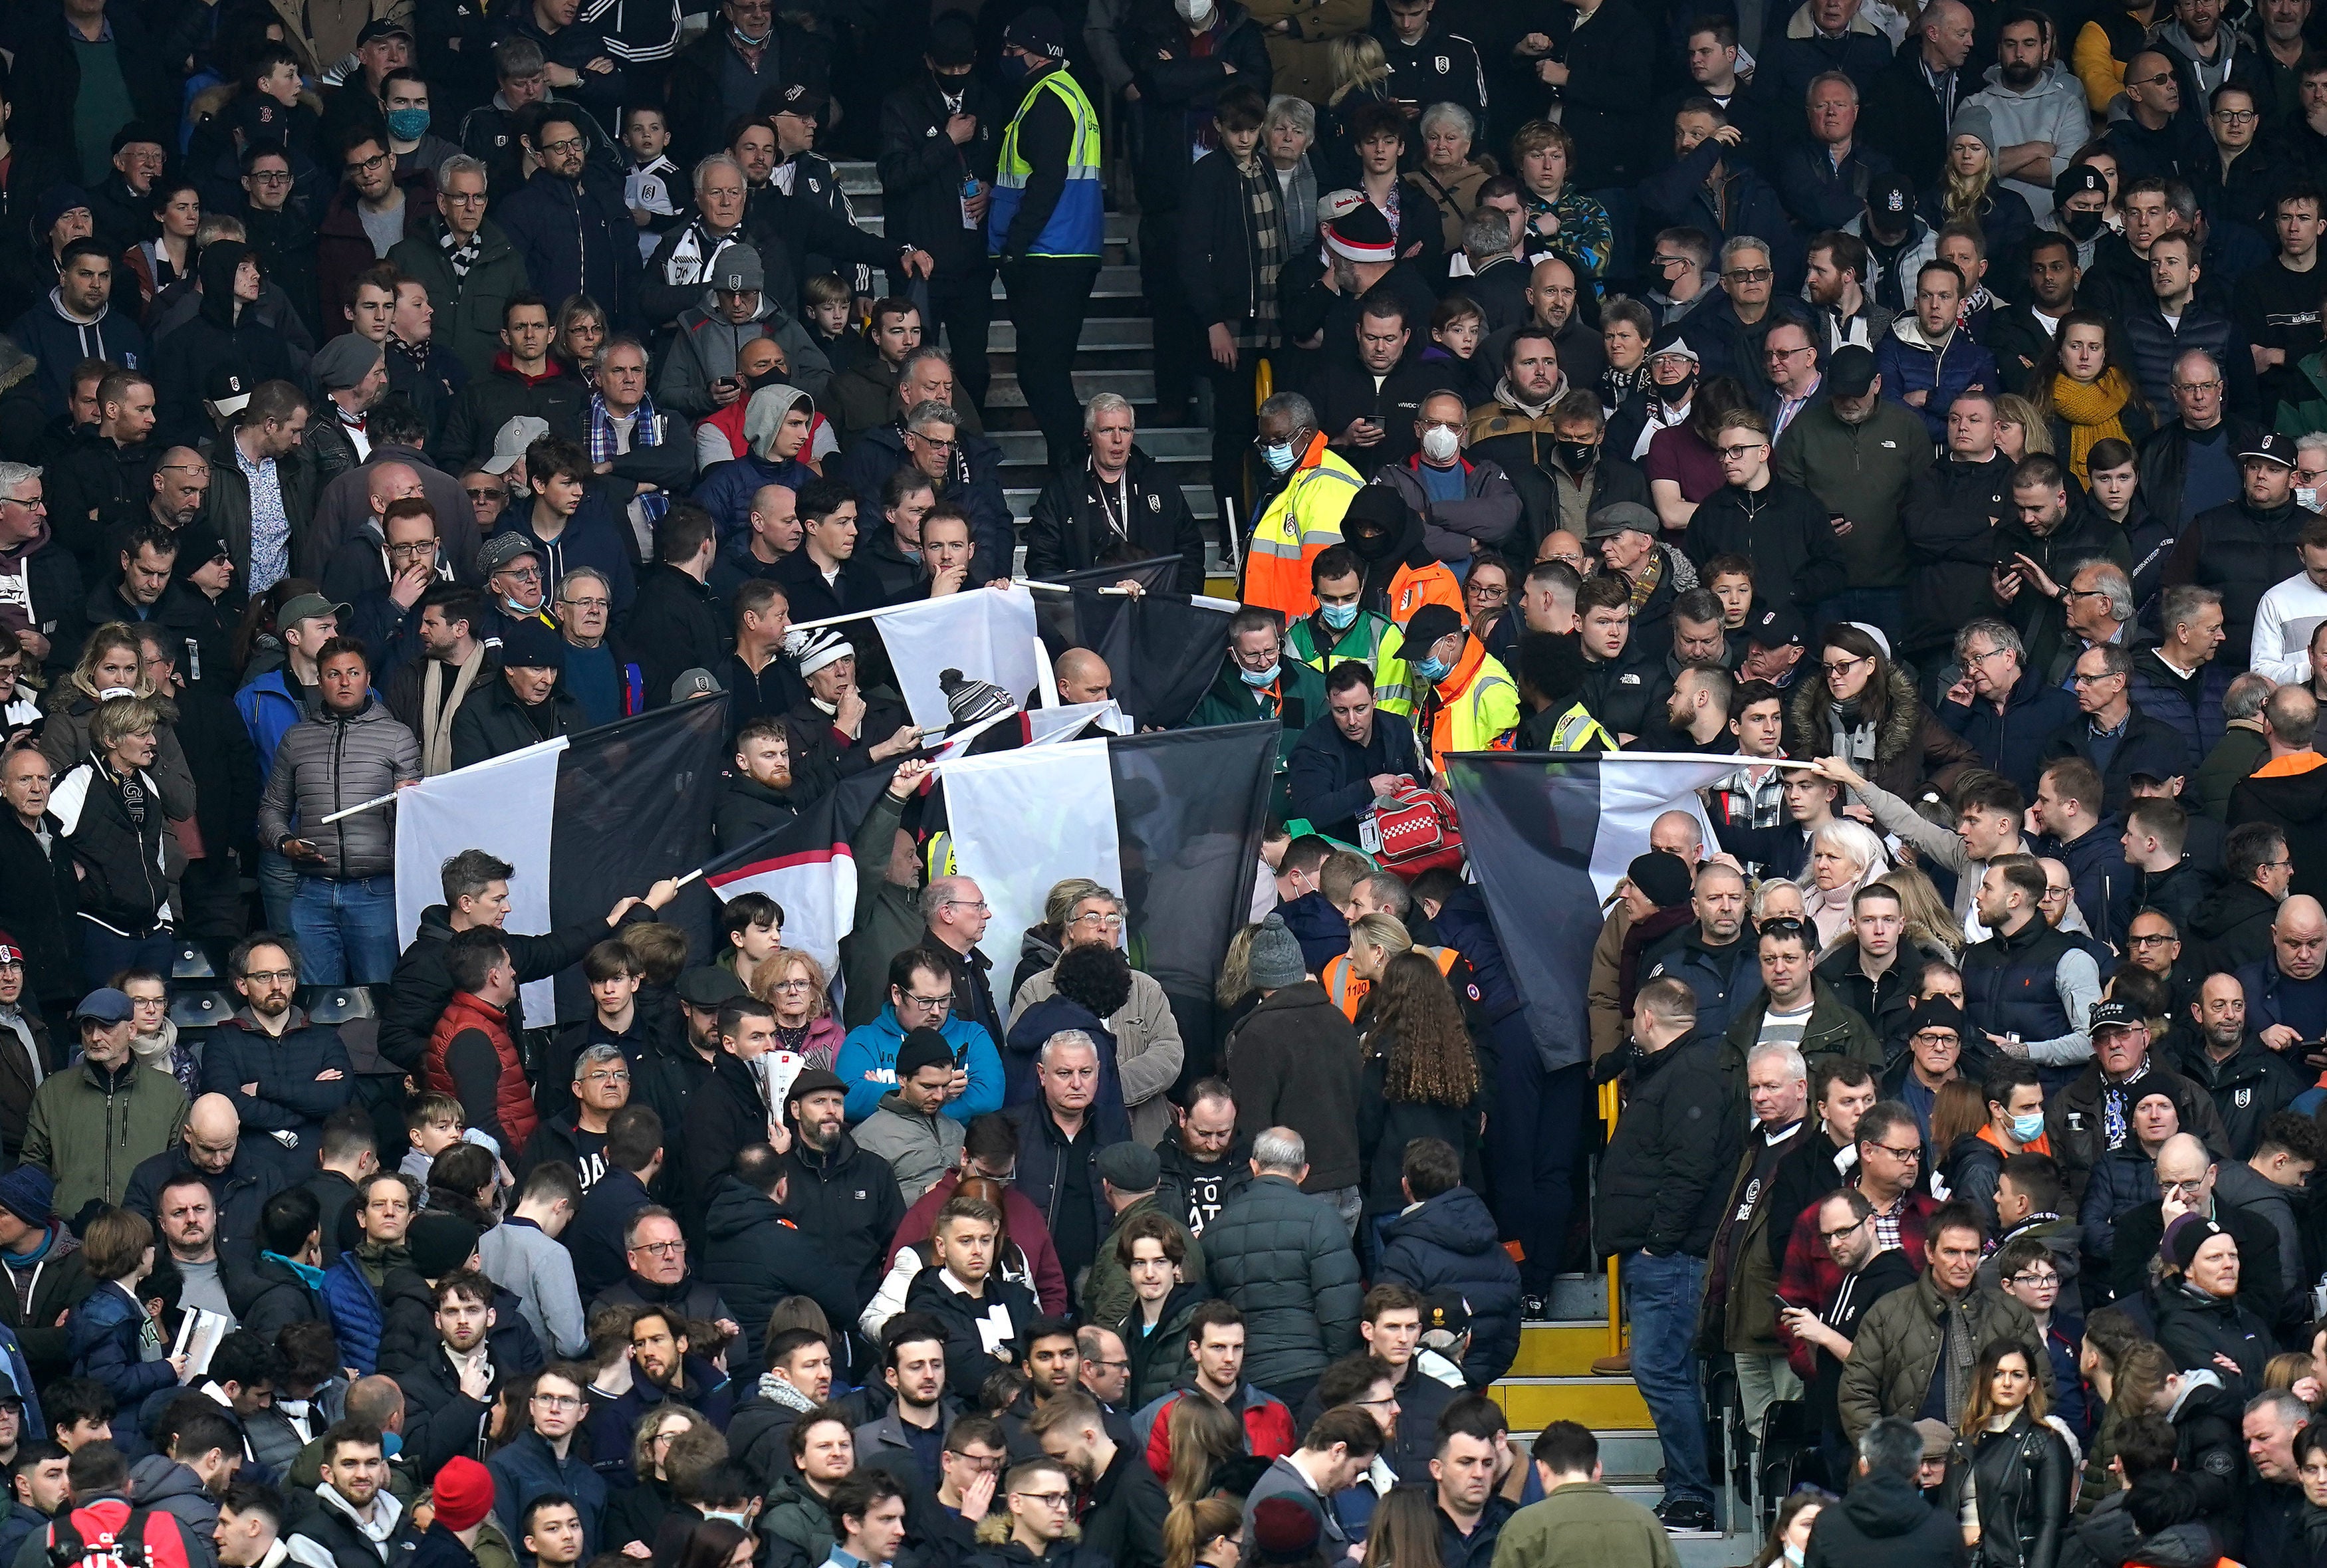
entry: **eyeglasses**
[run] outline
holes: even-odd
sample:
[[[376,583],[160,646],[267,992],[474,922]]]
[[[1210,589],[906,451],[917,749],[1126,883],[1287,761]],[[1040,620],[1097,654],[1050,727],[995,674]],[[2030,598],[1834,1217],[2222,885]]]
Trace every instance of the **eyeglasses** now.
[[[2171,71],[2158,73],[2149,78],[2138,79],[2128,77],[2125,79],[2127,87],[2138,86],[2158,86],[2174,80],[2174,74]]]
[[[267,186],[288,185],[294,178],[288,171],[253,171],[247,176],[256,183]]]
[[[579,1410],[585,1401],[576,1395],[536,1393],[532,1397],[532,1403],[548,1410]]]
[[[982,1456],[946,1450],[945,1457],[979,1472],[997,1475],[1006,1466],[1006,1455]]]
[[[538,567],[504,567],[500,574],[507,575],[514,581],[537,583],[541,580],[542,574]]]
[[[610,608],[610,600],[601,597],[565,599],[561,602],[575,610],[604,611]]]
[[[2162,947],[2178,942],[2179,938],[2170,934],[2154,935],[2135,935],[2127,937],[2128,945],[2133,947],[2145,949]]]
[[[2258,113],[2252,109],[2240,110],[2218,108],[2211,112],[2211,118],[2231,125],[2243,125],[2250,123],[2258,118]]]
[[[384,152],[376,154],[369,158],[348,162],[343,166],[345,173],[351,174],[369,174],[377,171],[389,161],[389,154]]]
[[[1740,461],[1746,455],[1767,449],[1767,443],[1755,442],[1716,448],[1716,455],[1725,461]]]
[[[936,997],[925,997],[916,994],[907,993],[904,999],[908,1002],[922,1008],[939,1008],[949,1007],[952,1000],[950,993]]]
[[[2219,378],[2203,381],[2173,383],[2173,389],[2175,393],[2187,392],[2221,392],[2225,384],[2223,380]]]
[[[628,1083],[631,1075],[625,1069],[599,1069],[585,1074],[583,1081],[593,1084],[619,1082]]]
[[[440,541],[433,537],[425,540],[407,543],[392,543],[387,546],[388,554],[393,558],[408,558],[435,554]]]
[[[2071,588],[2064,589],[2061,596],[2064,601],[2072,601],[2086,598],[2107,599],[2110,596],[2104,591],[2091,590],[2077,590]]]
[[[954,908],[965,908],[982,912],[990,912],[990,906],[984,899],[975,901],[953,900],[946,900],[942,907]]]
[[[1072,1493],[1065,1491],[1035,1493],[1014,1491],[1008,1495],[1014,1499],[1022,1499],[1048,1508],[1063,1510],[1069,1507],[1072,1499]]]
[[[439,193],[446,202],[463,206],[482,205],[489,200],[485,191],[463,192],[444,191]]]
[[[1794,357],[1814,351],[1808,344],[1792,349],[1765,349],[1763,355],[1765,360],[1774,362],[1783,362]]]
[[[1108,930],[1120,930],[1124,924],[1124,918],[1119,914],[1092,911],[1077,917],[1070,923],[1079,926],[1088,926]]]
[[[506,490],[493,488],[466,489],[465,493],[472,501],[505,501],[507,495]]]
[[[1998,647],[1978,653],[1966,655],[1967,665],[1978,666],[2010,650]]]
[[[542,153],[554,153],[561,154],[583,151],[588,145],[584,137],[578,135],[540,145],[539,149]]]
[[[246,972],[241,977],[249,983],[294,983],[298,973],[293,969],[276,970]]]
[[[1869,1145],[1902,1162],[1918,1163],[1921,1161],[1923,1153],[1920,1145],[1902,1150],[1876,1143]]]
[[[1864,1218],[1855,1220],[1849,1225],[1833,1230],[1821,1230],[1821,1239],[1829,1244],[1844,1239],[1860,1229],[1872,1220],[1872,1213]]]
[[[640,1243],[631,1247],[629,1251],[647,1253],[659,1257],[671,1257],[684,1253],[685,1244],[683,1240],[668,1241]]]
[[[2204,1185],[2204,1178],[2177,1181],[2160,1178],[2156,1183],[2161,1195],[2176,1196],[2194,1196],[2201,1190]]]
[[[2010,1276],[2007,1283],[2035,1289],[2058,1288],[2061,1283],[2061,1276],[2055,1273],[2027,1271]]]
[[[2124,676],[2117,672],[2105,671],[2099,674],[2074,673],[2071,677],[2072,685],[2081,687],[2095,686],[2110,679],[2124,679]]]
[[[1693,258],[1683,255],[1656,255],[1651,257],[1651,266],[1660,270],[1677,266],[1685,266],[1692,264]]]
[[[1862,658],[1854,658],[1825,663],[1821,667],[1829,678],[1838,677],[1848,673],[1856,664],[1866,661]]]

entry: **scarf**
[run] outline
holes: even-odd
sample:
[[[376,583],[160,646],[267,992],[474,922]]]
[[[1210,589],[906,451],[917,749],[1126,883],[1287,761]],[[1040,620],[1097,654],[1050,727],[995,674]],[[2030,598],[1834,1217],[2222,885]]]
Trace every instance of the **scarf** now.
[[[455,671],[451,692],[445,693],[439,680],[429,677],[424,665],[421,740],[424,777],[434,777],[453,770],[451,731],[453,720],[471,686],[483,668],[484,647],[480,642]]]
[[[1853,699],[1847,702],[1829,703],[1829,720],[1835,754],[1852,761],[1864,773],[1875,759],[1874,727],[1872,721],[1863,716],[1864,704],[1862,699]]]
[[[448,227],[440,233],[438,243],[457,279],[464,279],[470,268],[481,258],[481,229],[464,240]]]
[[[587,444],[592,463],[611,463],[621,454],[620,434],[601,395],[593,392],[587,411]],[[644,397],[635,409],[631,436],[631,450],[652,448],[662,444],[663,437],[650,397]],[[650,527],[660,518],[670,506],[668,495],[659,492],[633,495],[634,504],[643,512]]]
[[[278,1262],[294,1271],[310,1290],[320,1292],[324,1279],[324,1271],[318,1267],[302,1263],[276,1252],[262,1250],[260,1257]]]
[[[1953,1419],[1966,1407],[1977,1352],[1968,1311],[1973,1294],[1967,1292],[1960,1301],[1942,1304],[1943,1343],[1941,1352],[1945,1368],[1946,1409]]]
[[[804,1413],[817,1407],[817,1402],[794,1386],[771,1373],[762,1373],[759,1378],[757,1391],[761,1396],[797,1412]]]
[[[2070,423],[2069,467],[2080,485],[2088,481],[2089,450],[2103,439],[2128,440],[2120,415],[2133,394],[2131,385],[2123,371],[2111,367],[2090,387],[2077,382],[2065,373],[2056,373],[2051,388],[2051,404]]]
[[[1630,605],[1632,615],[1638,617],[1642,608],[1653,595],[1662,581],[1665,569],[1665,551],[1660,546],[1652,548],[1643,560],[1636,576],[1631,582]]]
[[[1285,256],[1286,220],[1278,183],[1263,159],[1257,157],[1250,165],[1238,170],[1253,263],[1252,275],[1255,285],[1253,314],[1235,333],[1239,348],[1272,349],[1279,345],[1278,281]]]
[[[2105,1146],[2112,1152],[2124,1148],[2129,1135],[2128,1109],[2137,1099],[2136,1087],[2148,1076],[2150,1063],[2145,1062],[2121,1083],[2112,1084],[2104,1079],[2102,1085],[2102,1115]]]
[[[360,1268],[376,1290],[381,1287],[386,1274],[390,1269],[410,1264],[410,1255],[407,1247],[401,1244],[386,1244],[368,1239],[359,1244],[355,1253]]]

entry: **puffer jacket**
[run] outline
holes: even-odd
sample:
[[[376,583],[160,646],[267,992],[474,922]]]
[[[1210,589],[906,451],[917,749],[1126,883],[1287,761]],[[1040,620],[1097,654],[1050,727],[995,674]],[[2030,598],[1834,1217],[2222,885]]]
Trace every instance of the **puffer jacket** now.
[[[1463,1365],[1465,1377],[1473,1388],[1483,1389],[1505,1374],[1514,1361],[1520,1339],[1521,1296],[1519,1267],[1500,1243],[1499,1227],[1482,1199],[1468,1186],[1456,1186],[1389,1219],[1381,1231],[1381,1254],[1375,1269],[1376,1283],[1399,1282],[1425,1295],[1437,1289],[1460,1290],[1472,1313],[1472,1342]]]
[[[295,863],[298,870],[340,882],[391,874],[395,868],[394,814],[389,809],[359,812],[327,826],[320,826],[330,814],[378,797],[421,777],[419,744],[410,730],[390,715],[383,704],[368,697],[361,708],[344,715],[322,709],[293,726],[283,737],[258,813],[260,844],[272,848],[295,833],[322,852],[322,863]]]
[[[143,1358],[140,1339],[148,1321],[143,1308],[115,1281],[100,1283],[76,1309],[66,1330],[75,1375],[95,1379],[105,1386],[122,1408],[134,1410],[149,1395],[177,1382],[175,1371],[158,1353],[151,1359]]]
[[[1166,1297],[1154,1331],[1143,1331],[1136,1305],[1113,1326],[1124,1343],[1130,1364],[1123,1406],[1135,1411],[1162,1399],[1192,1375],[1192,1363],[1186,1348],[1190,1323],[1196,1309],[1211,1297],[1209,1288],[1202,1279],[1176,1285]]]
[[[1911,799],[1926,779],[1947,789],[1961,768],[1977,763],[1977,755],[1964,740],[1946,728],[1916,695],[1912,681],[1895,666],[1886,670],[1884,722],[1874,734],[1874,763],[1864,770],[1869,780],[1887,792]],[[1835,754],[1831,694],[1822,671],[1814,670],[1794,688],[1785,709],[1785,755],[1796,759],[1810,759]]]
[[[700,1265],[700,1280],[716,1289],[744,1330],[744,1352],[756,1367],[765,1329],[777,1301],[801,1294],[817,1302],[834,1323],[852,1321],[861,1302],[851,1279],[844,1278],[816,1239],[794,1223],[771,1199],[733,1176],[722,1176],[710,1192],[704,1225],[706,1243]]]
[[[1208,1275],[1215,1293],[1244,1311],[1247,1329],[1246,1377],[1265,1387],[1294,1385],[1315,1377],[1330,1363],[1357,1348],[1361,1290],[1358,1265],[1344,1225],[1330,1202],[1306,1195],[1286,1177],[1270,1172],[1257,1179],[1205,1228]]]
[[[743,344],[763,336],[775,341],[782,350],[789,370],[788,380],[822,406],[829,395],[833,377],[829,359],[784,307],[764,294],[758,313],[750,321],[737,325],[718,313],[715,294],[706,289],[702,303],[678,315],[673,339],[653,387],[658,406],[697,419],[716,412],[720,406],[710,390],[715,380],[736,375],[736,362]]]
[[[2086,1252],[2097,1257],[2110,1257],[2114,1247],[2117,1221],[2145,1204],[2155,1201],[2154,1160],[2130,1136],[2123,1148],[2104,1153],[2086,1173],[2086,1182],[2077,1210]]]
[[[293,1006],[280,1035],[269,1035],[247,1005],[216,1030],[202,1056],[203,1092],[223,1094],[232,1101],[245,1134],[266,1133],[268,1136],[251,1139],[294,1181],[313,1171],[326,1118],[350,1102],[356,1090],[356,1071],[336,1029],[311,1022],[305,1010]],[[256,1083],[262,1093],[248,1095],[242,1086]],[[318,1075],[333,1070],[341,1076],[326,1081]],[[295,1141],[286,1144],[278,1134],[285,1134]]]
[[[1603,1081],[1623,1070],[1631,1075],[1630,1095],[1602,1160],[1594,1227],[1595,1246],[1603,1255],[1648,1250],[1662,1256],[1677,1251],[1702,1258],[1710,1246],[1724,1192],[1719,1178],[1734,1156],[1735,1134],[1715,1045],[1694,1041],[1647,1054],[1631,1043],[1596,1063],[1593,1077]]]
[[[1978,1568],[2053,1568],[2062,1542],[2078,1476],[2069,1441],[2048,1422],[2033,1421],[2024,1405],[2010,1426],[2000,1433],[1984,1432],[1967,1440],[1972,1449],[1971,1469],[1982,1538],[1977,1550]]]
[[[831,1069],[848,1086],[845,1114],[853,1124],[869,1118],[896,1085],[895,1062],[905,1035],[892,1004],[883,1002],[876,1017],[849,1031],[838,1049]],[[950,1014],[938,1030],[954,1054],[955,1065],[967,1074],[967,1088],[947,1106],[948,1113],[966,1126],[972,1118],[1001,1108],[1005,1101],[1004,1070],[994,1042],[981,1025]]]
[[[1878,1300],[1861,1319],[1837,1392],[1837,1407],[1846,1435],[1853,1443],[1875,1420],[1890,1414],[1912,1419],[1925,1401],[1943,1344],[1942,1312],[1951,1308],[1942,1300],[1927,1270],[1909,1287]],[[2016,1299],[1975,1287],[1952,1308],[1965,1312],[1977,1347],[2004,1337],[2034,1347],[2042,1340],[2033,1317]],[[2052,1383],[2050,1358],[2039,1357],[2035,1372],[2050,1395]]]
[[[912,1110],[899,1093],[884,1093],[874,1115],[856,1126],[855,1134],[862,1147],[887,1161],[896,1176],[901,1196],[909,1204],[917,1199],[946,1171],[958,1165],[966,1129],[959,1121],[941,1112],[925,1115]]]
[[[138,770],[145,803],[141,820],[131,817],[121,780],[115,779],[106,764],[91,754],[57,780],[48,808],[61,827],[62,844],[80,873],[78,906],[82,918],[121,935],[140,938],[152,933],[169,917],[168,899],[176,841],[166,831],[161,789],[150,770]]]
[[[355,1249],[347,1250],[325,1271],[321,1293],[332,1330],[347,1364],[367,1377],[377,1371],[380,1342],[385,1326],[385,1309],[378,1288],[371,1283]],[[395,1249],[398,1264],[409,1260],[401,1246]]]
[[[1926,336],[1914,314],[1901,315],[1874,350],[1878,373],[1883,377],[1884,397],[1902,403],[1908,393],[1921,390],[1930,396],[1919,413],[1933,442],[1944,440],[1948,409],[1957,397],[1968,390],[1999,391],[2002,386],[1994,357],[1965,330],[1958,328],[1942,343],[1934,345]]]
[[[1689,985],[1696,998],[1698,1010],[1694,1041],[1704,1043],[1722,1042],[1734,1013],[1753,1003],[1762,994],[1762,980],[1753,944],[1743,939],[1718,948],[1704,942],[1701,928],[1693,923],[1664,938],[1640,957],[1640,981],[1661,977],[1676,978]]]
[[[2275,509],[2255,509],[2242,497],[2201,513],[2182,535],[2163,571],[2168,583],[2192,581],[2220,592],[2227,648],[2250,648],[2257,608],[2265,592],[2292,574],[2296,562],[2295,541],[2312,515],[2289,499]]]

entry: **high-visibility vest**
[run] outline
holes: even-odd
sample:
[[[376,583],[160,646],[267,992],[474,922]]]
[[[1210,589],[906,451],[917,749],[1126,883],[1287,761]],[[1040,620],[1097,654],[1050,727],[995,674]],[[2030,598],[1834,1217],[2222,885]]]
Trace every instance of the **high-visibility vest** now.
[[[1389,618],[1402,628],[1420,607],[1432,602],[1452,609],[1468,624],[1469,615],[1463,602],[1461,583],[1443,563],[1433,562],[1422,568],[1402,564],[1393,577],[1389,591]]]
[[[988,255],[1000,257],[1023,198],[1025,183],[1035,171],[1018,152],[1019,126],[1043,92],[1055,93],[1067,106],[1074,120],[1065,186],[1050,217],[1026,254],[1033,257],[1097,259],[1103,251],[1104,214],[1100,176],[1100,134],[1098,117],[1086,94],[1065,69],[1049,70],[1031,85],[1002,138],[997,174],[988,210]]]
[[[1553,751],[1573,751],[1582,750],[1586,743],[1596,739],[1611,752],[1621,749],[1614,736],[1606,730],[1580,701],[1565,712],[1555,724],[1548,747]]]
[[[1345,953],[1330,959],[1320,978],[1332,1002],[1354,1024],[1370,991],[1370,982],[1354,974],[1350,957]],[[1461,955],[1448,947],[1418,946],[1412,949],[1431,958],[1444,976],[1449,975]]]
[[[1325,628],[1322,635],[1332,641],[1322,644],[1314,614],[1292,620],[1287,639],[1297,659],[1322,673],[1329,673],[1332,666],[1350,659],[1367,665],[1373,674],[1375,706],[1384,712],[1410,715],[1413,705],[1407,662],[1385,651],[1399,640],[1399,630],[1387,616],[1364,611],[1348,630],[1337,634]]]
[[[1329,546],[1342,542],[1341,521],[1363,481],[1343,459],[1328,450],[1322,434],[1313,439],[1285,484],[1271,498],[1256,520],[1247,555],[1242,598],[1245,605],[1277,611],[1288,623],[1316,610],[1311,565]]]
[[[1496,749],[1519,723],[1517,686],[1501,664],[1485,652],[1482,641],[1469,636],[1457,666],[1432,692],[1422,695],[1416,708],[1418,732],[1427,723],[1428,733],[1416,737],[1427,751],[1433,767],[1443,771],[1447,754]]]

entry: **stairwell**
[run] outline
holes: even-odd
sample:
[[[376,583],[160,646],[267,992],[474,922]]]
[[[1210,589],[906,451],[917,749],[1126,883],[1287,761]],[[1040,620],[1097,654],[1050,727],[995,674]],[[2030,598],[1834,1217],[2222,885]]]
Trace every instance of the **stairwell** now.
[[[1207,535],[1207,574],[1212,593],[1234,594],[1234,574],[1215,544],[1217,505],[1210,482],[1210,428],[1156,425],[1153,325],[1144,300],[1139,270],[1127,253],[1137,219],[1132,214],[1110,210],[1106,215],[1105,256],[1082,334],[1073,380],[1079,397],[1111,390],[1135,405],[1139,446],[1181,482],[1189,508]],[[1004,491],[1014,518],[1023,524],[1050,477],[1043,444],[1015,375],[1014,325],[1001,315],[1004,291],[998,278],[993,285],[997,314],[989,333],[988,350],[993,374],[985,412],[987,434],[1002,447]],[[871,162],[839,162],[835,168],[864,229],[883,233],[882,196],[875,167]]]

